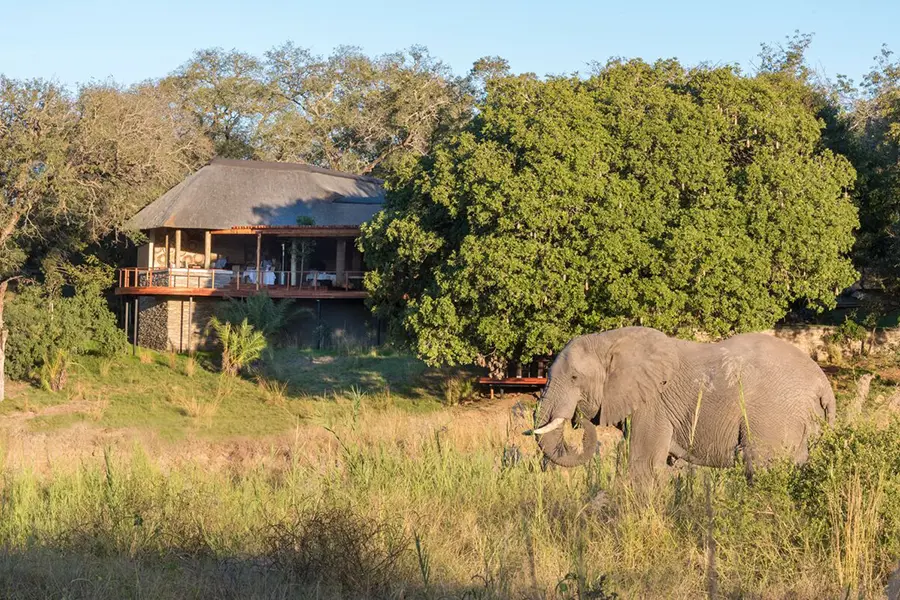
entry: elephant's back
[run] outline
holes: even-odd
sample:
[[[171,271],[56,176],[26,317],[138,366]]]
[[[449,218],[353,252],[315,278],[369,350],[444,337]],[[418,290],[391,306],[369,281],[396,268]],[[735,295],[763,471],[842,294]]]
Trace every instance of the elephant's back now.
[[[811,357],[794,345],[786,341],[767,334],[759,333],[748,333],[734,336],[716,344],[725,356],[724,362],[728,363],[728,357],[743,363],[747,375],[769,378],[796,380],[803,383],[805,387],[814,382],[819,385],[828,383],[827,377],[819,366]]]
[[[817,417],[824,417],[820,400],[826,385],[830,390],[830,384],[819,366],[806,354],[787,342],[768,335],[755,333],[738,335],[718,343],[704,345],[702,362],[709,381],[708,399],[716,413],[709,414],[711,427],[724,427],[719,420],[723,415],[729,431],[736,431],[745,420],[749,423],[750,435],[774,453],[778,447],[791,454],[805,441],[806,435],[811,432]]]

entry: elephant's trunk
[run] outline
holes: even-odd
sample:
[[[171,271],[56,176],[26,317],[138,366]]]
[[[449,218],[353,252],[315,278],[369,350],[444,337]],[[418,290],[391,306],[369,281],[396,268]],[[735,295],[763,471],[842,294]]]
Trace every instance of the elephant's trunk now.
[[[546,457],[555,464],[564,467],[572,467],[584,464],[595,454],[598,446],[596,428],[593,423],[586,419],[581,419],[581,425],[583,429],[582,448],[581,452],[573,452],[566,444],[563,436],[564,428],[560,427],[538,437],[538,444]]]
[[[584,464],[594,455],[597,449],[597,437],[595,425],[587,419],[581,419],[581,425],[583,429],[582,448],[581,452],[575,452],[566,445],[563,434],[565,428],[564,425],[553,427],[554,420],[564,417],[566,421],[570,420],[577,407],[576,399],[562,393],[560,389],[550,383],[542,395],[540,415],[537,422],[550,431],[537,436],[537,442],[545,456],[553,463],[563,467],[572,467]]]

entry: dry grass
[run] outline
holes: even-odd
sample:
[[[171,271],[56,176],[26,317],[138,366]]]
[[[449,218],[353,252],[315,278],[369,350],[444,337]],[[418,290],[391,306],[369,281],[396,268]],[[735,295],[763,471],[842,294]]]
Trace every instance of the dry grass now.
[[[103,419],[104,415],[110,404],[109,400],[98,394],[92,402],[91,401],[86,410],[84,411],[92,421],[97,422]]]
[[[178,390],[169,395],[169,402],[178,408],[182,414],[191,418],[195,421],[195,425],[202,427],[208,427],[218,412],[221,405],[227,394],[218,394],[210,400],[206,400],[193,394],[187,395]]]
[[[273,405],[282,406],[287,402],[288,396],[288,383],[258,376],[256,379],[259,390],[265,402]]]
[[[116,361],[116,357],[106,357],[99,359],[98,364],[98,373],[101,378],[105,379],[110,376],[111,370]]]
[[[723,597],[833,598],[851,587],[863,598],[877,598],[879,576],[873,568],[877,510],[861,498],[873,497],[861,479],[846,481],[835,498],[830,535],[821,545],[784,487],[791,471],[761,472],[751,488],[740,470],[689,472],[638,490],[615,471],[616,435],[603,437],[602,458],[581,469],[543,471],[533,441],[518,432],[530,427],[526,409],[509,405],[461,409],[416,416],[398,410],[319,413],[312,424],[298,426],[292,439],[253,445],[193,446],[192,453],[113,454],[92,464],[38,478],[26,471],[6,471],[4,517],[0,521],[0,597],[76,597],[84,584],[92,587],[89,597],[198,597],[189,590],[206,589],[199,597],[437,598],[610,598],[613,589],[622,597],[702,598],[713,585]],[[195,419],[205,417],[189,405],[184,410]],[[341,397],[341,406],[351,411],[352,400]]]
[[[189,378],[193,378],[197,370],[197,360],[193,354],[189,354],[185,361],[183,371],[185,376]]]
[[[866,597],[878,593],[881,586],[877,585],[875,580],[876,564],[876,540],[880,527],[880,512],[884,494],[884,480],[880,477],[874,490],[868,495],[857,473],[849,481],[845,481],[828,499],[829,513],[832,525],[832,538],[831,553],[838,582],[846,598]]]
[[[168,366],[172,371],[177,370],[178,362],[178,355],[173,348],[170,348],[166,355],[166,358]]]
[[[846,454],[835,468],[821,449],[812,452],[818,471],[803,471],[782,465],[758,472],[751,487],[740,467],[726,470],[689,469],[637,490],[620,471],[621,434],[601,429],[601,455],[582,469],[543,469],[533,439],[520,433],[532,427],[530,406],[512,399],[417,414],[381,384],[347,382],[339,393],[292,398],[286,408],[305,407],[292,433],[255,440],[211,440],[206,429],[183,441],[164,444],[149,437],[140,445],[130,438],[108,454],[95,442],[70,462],[49,465],[45,471],[3,465],[0,492],[0,597],[306,598],[407,598],[560,599],[649,598],[797,598],[878,598],[900,556],[887,515],[900,523],[897,496],[900,476],[887,470],[881,479],[845,473],[846,464],[868,465],[876,443],[888,457],[896,445],[889,436],[847,430],[830,442]],[[251,418],[255,411],[288,412],[261,404],[258,391],[272,384],[199,373],[194,379],[177,382],[159,401],[172,420],[183,421],[166,401],[199,424]],[[841,403],[852,402],[856,377],[848,375]],[[249,411],[228,416],[244,393]],[[169,382],[174,376],[160,363],[154,366]]]
[[[149,365],[153,363],[153,354],[149,351],[142,348],[139,348],[137,353],[139,358],[140,363],[145,365]]]

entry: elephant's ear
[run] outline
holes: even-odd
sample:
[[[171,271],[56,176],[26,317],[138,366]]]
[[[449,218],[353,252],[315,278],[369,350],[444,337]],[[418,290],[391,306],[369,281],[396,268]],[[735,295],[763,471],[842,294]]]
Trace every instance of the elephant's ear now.
[[[605,383],[603,388],[599,419],[601,425],[614,425],[621,422],[638,408],[646,403],[655,401],[660,395],[665,384],[672,379],[679,359],[673,341],[660,331],[651,328],[635,327],[620,330],[616,340],[611,345],[609,358],[610,362]]]

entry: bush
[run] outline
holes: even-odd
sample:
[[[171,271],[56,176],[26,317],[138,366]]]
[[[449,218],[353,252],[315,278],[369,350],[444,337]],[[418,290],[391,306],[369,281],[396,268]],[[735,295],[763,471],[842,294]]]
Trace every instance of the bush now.
[[[339,593],[339,597],[385,597],[396,582],[404,579],[400,560],[407,548],[408,542],[401,527],[391,522],[372,519],[358,514],[348,508],[324,507],[309,514],[296,516],[293,522],[280,523],[272,527],[269,553],[276,567],[296,577],[301,583]]]
[[[266,339],[262,332],[255,330],[245,318],[237,327],[231,323],[221,321],[214,316],[210,322],[210,326],[215,332],[222,346],[222,372],[233,376],[238,374],[241,370],[260,357],[267,346]]]
[[[837,570],[848,569],[848,561],[855,563],[851,568],[856,569],[860,562],[867,563],[872,572],[864,580],[880,577],[900,558],[900,443],[900,420],[895,419],[889,426],[880,429],[868,422],[826,431],[813,447],[808,462],[797,470],[792,485],[792,492],[800,508],[807,514],[814,532],[822,544],[831,547]],[[847,556],[855,547],[862,553],[877,549],[871,556]]]
[[[72,362],[70,355],[65,349],[58,348],[51,354],[45,354],[44,358],[37,377],[40,381],[41,387],[48,391],[55,392],[61,391],[65,386],[68,380],[68,372]]]
[[[46,283],[20,286],[8,304],[4,317],[9,333],[6,368],[10,378],[20,380],[29,378],[40,372],[47,360],[58,357],[60,351],[70,356],[92,353],[108,357],[123,351],[127,344],[124,333],[118,328],[115,316],[109,309],[102,291],[113,283],[113,270],[93,257],[88,257],[82,266],[51,264]]]
[[[448,406],[454,406],[472,398],[476,395],[476,389],[475,384],[471,377],[463,375],[453,375],[448,377],[442,382],[443,403]]]
[[[851,344],[854,342],[859,342],[860,355],[863,353],[865,342],[869,335],[869,332],[864,324],[858,321],[855,313],[847,316],[843,322],[830,334],[825,337],[826,344],[832,344],[840,346]]]

